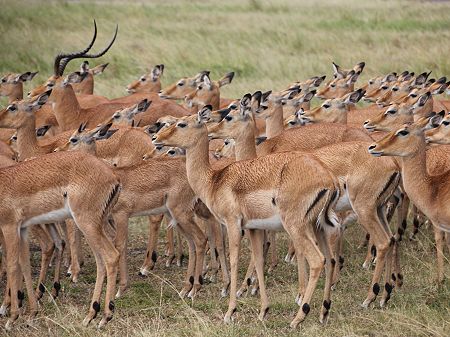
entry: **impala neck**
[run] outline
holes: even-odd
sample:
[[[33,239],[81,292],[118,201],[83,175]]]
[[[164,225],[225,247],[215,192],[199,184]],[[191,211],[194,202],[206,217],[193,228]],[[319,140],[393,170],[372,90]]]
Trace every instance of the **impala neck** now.
[[[276,104],[273,108],[272,112],[268,118],[266,120],[266,135],[268,139],[275,137],[282,133],[284,129],[283,110],[283,106],[280,104]]]
[[[17,129],[17,146],[19,157],[19,162],[29,158],[36,156],[39,152],[40,147],[39,147],[35,132],[35,118],[31,118],[27,120],[26,124]]]
[[[52,105],[55,116],[62,131],[70,130],[75,121],[79,121],[79,116],[81,109],[72,86],[69,84],[64,87],[60,87],[53,89],[52,95],[53,101],[53,105]]]
[[[211,167],[209,160],[209,141],[206,126],[202,126],[202,133],[197,142],[191,147],[186,150],[186,166],[188,182],[194,191],[196,195],[202,199],[206,203],[209,198],[209,191],[212,185],[212,178],[213,170]]]
[[[431,182],[431,178],[427,172],[426,163],[426,148],[424,136],[422,134],[422,140],[417,151],[414,155],[407,157],[401,157],[400,164],[402,168],[402,177],[405,190],[408,195],[416,206],[420,209],[425,209],[432,197],[429,187]]]
[[[93,95],[94,91],[94,78],[92,74],[90,72],[85,79],[80,83],[78,84],[76,89],[77,93],[78,94]]]
[[[244,130],[246,131],[240,133],[239,137],[235,138],[235,156],[237,161],[244,160],[252,159],[257,157],[256,147],[255,140],[255,122],[249,124],[249,130]]]

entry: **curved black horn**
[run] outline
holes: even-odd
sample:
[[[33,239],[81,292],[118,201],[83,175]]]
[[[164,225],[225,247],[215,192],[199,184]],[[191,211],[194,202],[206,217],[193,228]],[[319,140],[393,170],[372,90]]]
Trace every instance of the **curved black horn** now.
[[[96,39],[97,33],[97,27],[95,19],[94,20],[94,32],[93,37],[89,45],[83,50],[75,53],[67,54],[60,53],[55,57],[54,66],[54,73],[56,76],[60,76],[63,74],[65,67],[70,60],[86,53],[91,49]],[[64,59],[63,67],[61,64],[62,59],[63,61]]]
[[[83,55],[83,58],[97,58],[103,56],[111,47],[115,41],[116,37],[117,37],[118,29],[118,25],[117,23],[116,28],[113,38],[109,44],[104,50],[99,53],[93,55],[91,54],[87,54]]]

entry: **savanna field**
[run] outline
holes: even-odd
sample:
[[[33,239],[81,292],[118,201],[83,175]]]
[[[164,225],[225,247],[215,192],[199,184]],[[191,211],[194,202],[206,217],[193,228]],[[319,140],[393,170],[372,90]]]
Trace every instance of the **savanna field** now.
[[[90,62],[92,66],[108,62],[106,71],[95,79],[95,93],[110,98],[126,95],[125,86],[158,64],[164,63],[163,87],[176,81],[183,76],[191,76],[203,70],[211,70],[211,79],[218,79],[231,70],[235,72],[233,82],[221,90],[222,97],[237,98],[248,92],[283,89],[290,83],[317,75],[332,77],[331,61],[348,68],[364,60],[366,66],[355,87],[362,85],[370,78],[393,71],[432,72],[432,77],[450,76],[450,1],[381,1],[377,0],[271,1],[171,1],[0,1],[0,74],[12,72],[39,71],[31,83],[25,83],[25,92],[48,78],[52,72],[53,58],[60,50],[69,51],[82,49],[92,34],[92,20],[96,19],[98,26],[97,51],[107,44],[117,22],[119,26],[117,41],[106,55]],[[361,269],[367,249],[358,247],[366,234],[357,223],[349,227],[344,238],[345,263],[339,283],[332,295],[331,317],[326,325],[321,325],[318,320],[324,282],[323,276],[314,295],[309,316],[296,330],[289,329],[289,323],[299,308],[294,302],[297,289],[297,268],[283,260],[287,250],[287,236],[280,233],[278,249],[279,262],[277,268],[265,277],[271,306],[268,317],[264,322],[258,321],[259,297],[248,295],[238,299],[238,309],[233,324],[225,325],[222,320],[227,308],[227,298],[220,297],[220,283],[207,283],[193,300],[177,296],[185,276],[186,258],[183,267],[165,266],[165,229],[161,229],[157,264],[148,277],[137,276],[144,257],[148,233],[148,223],[146,217],[131,219],[128,252],[130,287],[124,296],[117,300],[114,318],[103,330],[96,330],[95,323],[86,328],[81,325],[95,281],[95,260],[84,244],[86,258],[78,283],[74,284],[66,277],[62,277],[62,292],[55,302],[44,295],[37,318],[31,327],[25,326],[25,317],[20,317],[11,336],[329,336],[450,336],[450,277],[447,252],[445,281],[439,288],[435,281],[436,273],[434,239],[431,228],[422,225],[415,241],[410,241],[411,223],[401,244],[401,259],[404,277],[404,286],[394,291],[386,309],[380,309],[378,300],[368,309],[361,308],[373,270]],[[239,285],[242,280],[250,254],[246,239],[241,254]],[[34,277],[39,271],[40,254],[38,245],[32,240],[32,262]],[[78,59],[68,65],[66,73],[77,70],[80,63]],[[2,96],[0,106],[4,107],[7,101]],[[3,278],[1,285],[2,293],[6,282]],[[2,326],[7,318],[0,318]]]

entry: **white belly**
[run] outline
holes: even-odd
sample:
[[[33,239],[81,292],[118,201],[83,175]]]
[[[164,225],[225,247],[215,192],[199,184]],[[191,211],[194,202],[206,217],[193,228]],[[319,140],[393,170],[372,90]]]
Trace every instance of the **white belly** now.
[[[249,229],[270,230],[279,231],[284,230],[281,220],[280,216],[276,213],[275,215],[269,218],[261,219],[251,219],[246,222],[244,226],[244,229]]]
[[[133,217],[138,216],[159,215],[158,214],[166,213],[168,210],[166,206],[162,206],[154,209],[151,209],[134,213],[132,215]]]

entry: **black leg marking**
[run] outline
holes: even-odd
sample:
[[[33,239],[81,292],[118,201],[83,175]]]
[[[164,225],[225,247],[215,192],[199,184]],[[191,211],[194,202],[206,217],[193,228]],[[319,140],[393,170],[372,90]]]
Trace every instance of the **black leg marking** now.
[[[146,256],[147,259],[149,256],[149,251],[147,251]]]
[[[23,292],[19,290],[18,291],[17,295],[18,299],[18,307],[21,308],[23,304],[24,296],[25,298],[24,292]]]
[[[272,201],[272,203],[275,207],[276,205],[275,196],[274,198],[273,196]]]
[[[250,286],[251,284],[251,278],[247,278],[246,283],[247,281],[247,286]]]
[[[234,308],[232,312],[233,315],[237,310],[237,308]]]
[[[219,256],[218,250],[215,248],[215,255],[217,259]]]
[[[56,298],[59,294],[59,290],[60,292],[61,287],[60,283],[56,281],[53,286],[55,290],[55,296]]]
[[[331,300],[324,300],[323,305],[324,307],[327,311],[330,310],[331,306]]]
[[[302,311],[304,312],[305,316],[308,315],[309,311],[310,311],[310,307],[308,303],[304,303],[302,306]]]
[[[376,256],[376,249],[375,245],[372,245],[371,250],[372,257],[375,258]]]
[[[394,282],[396,281],[396,278],[395,273],[392,273],[391,277]]]
[[[192,286],[194,283],[194,276],[190,276],[189,281]]]
[[[390,246],[393,246],[394,245],[396,241],[395,237],[391,237],[390,240]]]
[[[377,296],[379,294],[380,288],[379,284],[377,283],[376,282],[373,286],[373,293]]]
[[[110,301],[109,304],[109,309],[114,312],[115,310],[115,305],[114,301]]]
[[[45,291],[45,286],[41,283],[40,282],[38,289],[39,287],[39,291],[42,293],[46,292]]]
[[[241,236],[243,237],[245,235],[245,231],[243,230],[241,230]]]
[[[202,285],[203,285],[204,281],[202,275],[200,275],[199,278],[199,284]]]
[[[331,265],[334,266],[336,265],[336,261],[333,257],[331,260]]]
[[[268,306],[265,310],[263,317],[263,318],[266,317],[267,314],[269,310],[269,308]]]
[[[94,301],[92,305],[93,310],[94,308],[95,313],[93,318],[94,320],[97,316],[97,314],[100,310],[100,304],[96,301]]]
[[[341,271],[344,265],[344,261],[345,261],[344,257],[340,256],[339,257],[339,267]]]
[[[156,263],[158,254],[157,253],[156,251],[152,251],[152,253],[151,258],[154,263]]]
[[[391,296],[391,293],[393,288],[391,284],[387,283],[385,285],[385,289],[387,293],[387,294],[385,301],[385,305],[388,302]]]
[[[367,242],[368,241],[370,240],[370,235],[371,234],[367,233],[365,238]]]
[[[398,272],[397,277],[401,282],[403,279],[403,275],[399,273]]]
[[[399,237],[398,241],[401,241],[402,239],[402,235],[403,237],[404,232],[403,228],[398,227],[400,228],[398,228],[398,233]]]
[[[407,224],[407,222],[405,218],[402,222],[402,227],[405,231],[406,230]]]

